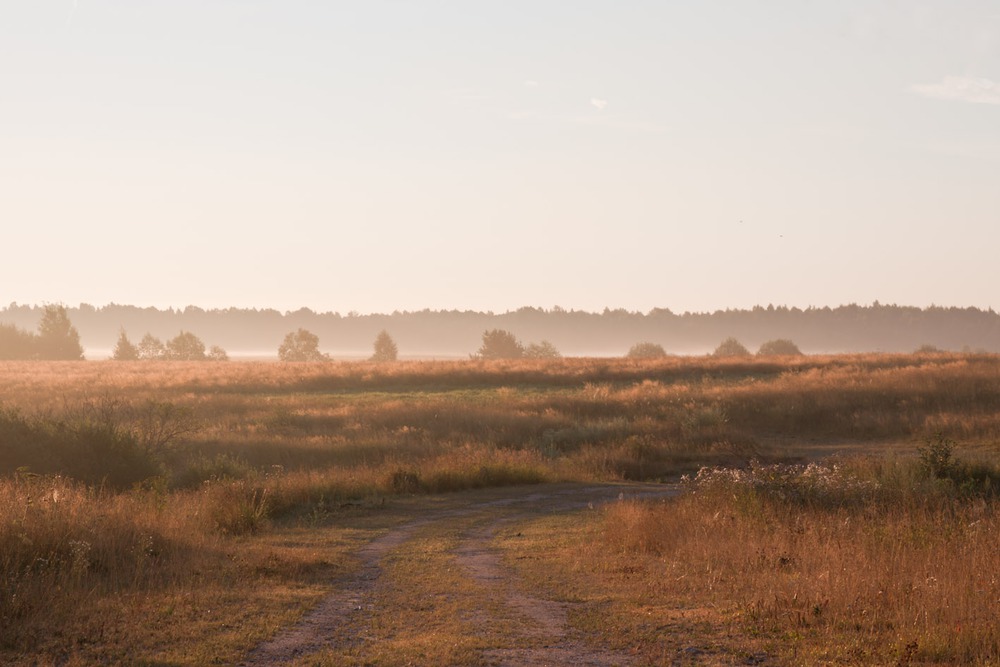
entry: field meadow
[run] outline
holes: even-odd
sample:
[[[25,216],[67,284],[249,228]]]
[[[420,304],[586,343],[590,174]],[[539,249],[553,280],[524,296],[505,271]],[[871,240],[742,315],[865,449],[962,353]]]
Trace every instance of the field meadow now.
[[[683,481],[684,492],[671,501],[618,503],[583,517],[541,519],[497,538],[512,567],[556,596],[592,597],[601,613],[573,620],[650,664],[670,663],[679,637],[701,648],[690,657],[735,656],[784,664],[994,664],[1000,660],[1000,550],[996,549],[1000,430],[1000,358],[995,355],[847,355],[727,360],[710,358],[409,362],[0,362],[0,662],[31,664],[127,663],[137,654],[151,664],[236,664],[249,648],[298,617],[328,590],[330,578],[355,566],[352,554],[372,537],[428,507],[522,485],[608,481]]]

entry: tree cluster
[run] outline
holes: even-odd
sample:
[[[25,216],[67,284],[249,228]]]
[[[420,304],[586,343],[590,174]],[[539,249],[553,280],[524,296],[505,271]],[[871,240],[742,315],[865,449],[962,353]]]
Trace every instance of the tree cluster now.
[[[165,343],[147,332],[136,346],[130,341],[125,331],[122,329],[112,355],[112,359],[122,361],[142,360],[147,361],[229,361],[228,353],[221,346],[214,345],[207,349],[199,337],[192,333],[183,331]]]
[[[547,359],[560,358],[561,354],[551,342],[544,340],[538,343],[531,343],[526,346],[521,343],[512,332],[501,329],[486,330],[482,336],[482,344],[474,357],[487,360],[528,358],[537,359]]]
[[[278,349],[279,360],[286,362],[311,362],[326,361],[330,359],[329,355],[320,351],[319,346],[319,336],[306,329],[301,328],[287,334]],[[395,342],[386,330],[382,330],[376,337],[373,343],[373,353],[369,360],[376,362],[392,362],[398,359],[398,348]]]
[[[60,305],[47,305],[44,309],[37,333],[25,331],[14,325],[0,324],[0,359],[19,360],[35,359],[40,360],[82,360],[84,356],[79,333],[70,321],[65,307]]]

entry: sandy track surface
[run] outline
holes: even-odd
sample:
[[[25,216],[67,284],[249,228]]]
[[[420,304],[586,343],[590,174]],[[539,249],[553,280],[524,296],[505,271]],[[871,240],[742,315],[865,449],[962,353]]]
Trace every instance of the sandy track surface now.
[[[317,653],[352,649],[365,638],[345,632],[347,626],[357,627],[372,610],[376,585],[385,584],[382,563],[387,554],[403,545],[420,530],[429,526],[464,526],[473,518],[472,527],[464,527],[453,553],[465,575],[486,592],[483,605],[475,613],[477,623],[490,624],[499,612],[514,629],[514,636],[505,638],[507,647],[485,650],[482,656],[483,663],[498,665],[576,665],[582,667],[631,664],[631,655],[604,649],[572,629],[567,619],[572,603],[546,599],[522,585],[515,574],[502,564],[500,552],[491,544],[497,531],[505,524],[547,515],[577,511],[621,499],[665,497],[677,493],[676,487],[668,485],[594,485],[584,487],[511,491],[509,496],[460,508],[435,511],[396,528],[368,543],[356,553],[361,565],[351,576],[334,583],[336,589],[296,624],[255,648],[241,664],[247,667],[284,664]]]

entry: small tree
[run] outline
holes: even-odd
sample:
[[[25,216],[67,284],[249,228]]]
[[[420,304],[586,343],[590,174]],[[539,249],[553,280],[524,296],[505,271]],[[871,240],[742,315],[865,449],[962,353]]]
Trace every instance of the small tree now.
[[[193,333],[181,331],[177,336],[167,342],[165,348],[165,358],[169,360],[182,361],[200,361],[206,359],[206,348],[204,343]]]
[[[641,342],[633,345],[629,350],[625,357],[632,359],[642,359],[663,358],[668,356],[662,345],[650,342]]]
[[[561,354],[555,346],[550,341],[544,340],[539,343],[532,343],[525,347],[523,354],[525,358],[542,359],[552,359],[561,358]]]
[[[757,353],[758,356],[801,356],[802,352],[793,341],[786,339],[776,339],[763,343],[760,347]]]
[[[36,343],[39,357],[43,359],[62,360],[83,360],[83,351],[78,331],[72,325],[68,317],[65,307],[60,305],[49,305],[44,308],[43,316],[39,325]]]
[[[374,350],[371,360],[377,362],[389,362],[397,360],[398,350],[396,343],[386,331],[382,330],[375,339],[373,344]]]
[[[221,347],[217,345],[212,345],[207,352],[207,359],[211,361],[229,361],[229,357],[226,351]]]
[[[128,339],[125,329],[121,329],[119,337],[113,352],[112,359],[120,361],[131,361],[140,359],[139,349]]]
[[[716,357],[748,357],[752,355],[747,348],[735,338],[729,337],[720,344],[712,354]]]
[[[166,351],[165,347],[161,341],[150,333],[146,333],[140,341],[137,347],[140,359],[150,361],[163,359]]]
[[[511,332],[499,329],[484,331],[482,338],[482,345],[478,351],[476,356],[483,359],[515,359],[522,358],[525,352],[523,346]]]
[[[278,356],[281,361],[296,362],[322,361],[328,359],[328,355],[319,352],[319,337],[307,330],[300,328],[296,331],[287,334],[278,350]]]

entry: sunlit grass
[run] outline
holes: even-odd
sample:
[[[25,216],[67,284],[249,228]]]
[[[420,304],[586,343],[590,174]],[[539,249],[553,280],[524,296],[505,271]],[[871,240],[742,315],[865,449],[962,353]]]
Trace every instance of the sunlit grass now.
[[[885,447],[910,452],[938,431],[957,441],[963,456],[994,451],[1000,436],[1000,360],[994,355],[869,355],[728,361],[710,358],[635,360],[595,359],[501,362],[304,363],[238,363],[0,362],[0,543],[11,546],[0,553],[0,651],[60,651],[95,630],[74,616],[82,605],[104,610],[95,622],[111,627],[124,618],[125,600],[173,599],[191,589],[218,590],[246,574],[231,556],[246,547],[250,557],[275,527],[329,521],[361,508],[380,508],[387,498],[544,482],[672,479],[703,466],[745,466],[751,459],[792,460],[825,447],[872,450]],[[732,613],[772,621],[772,601],[729,593],[745,602]],[[652,532],[638,528],[632,533],[650,544],[619,544],[619,551],[640,559],[657,553]],[[781,521],[774,519],[773,534],[761,533],[763,523],[732,537],[729,550],[741,539],[780,540]],[[705,507],[680,505],[689,521],[677,534],[706,525]],[[865,510],[898,527],[904,519],[874,506]],[[926,516],[923,531],[934,534],[953,529]],[[721,499],[710,516],[727,516]],[[42,627],[62,627],[65,634],[44,634]],[[938,641],[926,630],[924,648]],[[706,536],[691,533],[692,546]],[[863,540],[844,532],[841,540]]]
[[[1000,612],[1000,584],[995,537],[1000,525],[996,485],[1000,469],[975,465],[954,479],[936,479],[915,460],[850,459],[836,464],[800,466],[758,466],[749,470],[705,469],[690,484],[690,491],[677,500],[658,504],[618,503],[605,516],[597,546],[588,552],[589,565],[624,598],[643,601],[648,605],[676,609],[677,602],[718,610],[714,619],[779,656],[798,655],[803,662],[846,661],[885,665],[912,660],[962,664],[995,664],[1000,654],[1000,635],[995,620]]]

